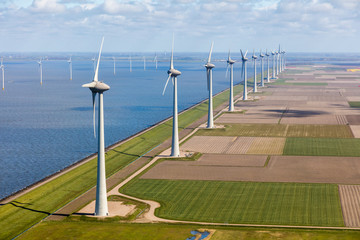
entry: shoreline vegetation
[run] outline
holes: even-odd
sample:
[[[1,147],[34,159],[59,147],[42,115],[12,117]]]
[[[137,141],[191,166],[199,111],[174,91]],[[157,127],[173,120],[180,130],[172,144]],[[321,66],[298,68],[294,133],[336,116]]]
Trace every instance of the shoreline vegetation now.
[[[96,166],[97,154],[95,153],[57,172],[5,198],[0,201],[0,225],[2,229],[0,233],[0,239],[14,238],[44,219],[52,215],[58,210],[95,187],[96,183]],[[106,172],[108,178],[118,171],[123,169],[157,147],[171,137],[172,117],[170,117],[141,131],[136,134],[107,147],[106,150]],[[184,110],[179,115],[179,128],[182,130],[191,124],[204,117],[207,113],[208,100],[206,99]],[[213,96],[214,110],[221,105],[227,103],[228,99],[229,90],[228,88]],[[234,88],[234,95],[237,96],[242,92],[242,84],[237,84]],[[112,188],[108,184],[108,190]],[[122,181],[124,179],[120,179],[117,183]],[[163,150],[159,149],[158,154]],[[153,157],[149,156],[149,161]]]

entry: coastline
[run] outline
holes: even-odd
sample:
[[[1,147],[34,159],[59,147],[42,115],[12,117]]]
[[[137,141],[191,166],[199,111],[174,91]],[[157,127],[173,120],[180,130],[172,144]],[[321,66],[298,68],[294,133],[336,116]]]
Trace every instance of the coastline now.
[[[4,204],[8,203],[21,196],[54,179],[90,161],[97,157],[97,153],[95,152],[81,159],[66,167],[35,182],[1,199],[0,200],[0,204]],[[116,142],[110,145],[105,148],[105,152],[113,149],[142,134],[147,132],[156,127],[173,118],[172,116],[164,119],[130,136]],[[179,114],[182,114],[187,111],[207,101],[209,99],[205,99],[191,106],[180,111]],[[224,92],[229,90],[229,87],[217,93],[212,96],[215,97]],[[234,85],[234,87],[240,85],[240,83]]]

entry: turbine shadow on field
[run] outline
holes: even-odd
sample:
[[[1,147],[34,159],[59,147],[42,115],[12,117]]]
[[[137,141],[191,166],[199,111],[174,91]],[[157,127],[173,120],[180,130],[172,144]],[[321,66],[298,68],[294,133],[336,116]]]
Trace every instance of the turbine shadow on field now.
[[[296,118],[307,117],[317,116],[327,114],[329,113],[322,111],[301,110],[285,110],[287,111],[281,110],[265,110],[263,111],[271,112],[275,112],[280,113],[278,114],[284,113],[284,117],[292,117]]]
[[[41,213],[49,215],[64,216],[66,217],[70,215],[66,214],[52,214],[52,213],[40,210],[38,210],[26,207],[25,206],[21,206],[21,204],[26,205],[33,205],[28,203],[22,203],[17,201],[13,201],[8,204],[10,204],[14,206],[15,207],[30,211],[34,212]]]

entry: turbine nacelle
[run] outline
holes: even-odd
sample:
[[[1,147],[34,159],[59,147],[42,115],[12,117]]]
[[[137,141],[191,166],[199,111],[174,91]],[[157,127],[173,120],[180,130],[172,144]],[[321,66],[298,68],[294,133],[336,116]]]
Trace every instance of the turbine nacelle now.
[[[235,63],[235,61],[231,59],[227,60],[227,63],[230,64],[230,65]]]
[[[209,62],[204,65],[207,69],[209,69],[215,68],[215,65]]]
[[[110,89],[110,87],[106,84],[102,82],[96,81],[91,82],[86,84],[83,84],[82,87],[86,87],[90,89],[93,93],[101,93],[106,91]]]
[[[177,77],[177,76],[181,75],[181,72],[177,70],[172,68],[173,69],[170,69],[166,72],[173,77]]]

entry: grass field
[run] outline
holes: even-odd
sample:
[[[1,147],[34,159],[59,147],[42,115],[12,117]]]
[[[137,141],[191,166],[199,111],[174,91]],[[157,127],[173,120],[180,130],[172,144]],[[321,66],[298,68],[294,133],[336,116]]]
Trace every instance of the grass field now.
[[[283,155],[290,155],[321,156],[352,156],[356,157],[360,156],[360,139],[353,139],[319,138],[287,138],[283,152]]]
[[[210,129],[201,129],[195,134],[201,136],[247,136],[270,137],[295,137],[330,138],[354,138],[351,129],[346,125],[307,125],[303,124],[299,125],[277,124],[226,124],[226,128]]]
[[[351,107],[356,108],[360,108],[360,102],[358,101],[350,101],[348,102],[350,106]]]
[[[11,203],[0,206],[0,224],[1,228],[0,235],[0,239],[8,239],[14,237],[75,198],[85,192],[96,184],[96,158],[83,165],[28,193],[18,198]],[[171,136],[172,120],[166,122],[106,153],[106,170],[107,176],[109,176],[135,160],[140,156],[161,143]],[[207,101],[190,110],[185,112],[179,116],[179,129],[184,128],[207,113]],[[213,98],[214,108],[228,100],[228,90]],[[242,88],[238,85],[234,88],[235,93],[239,93]]]
[[[149,199],[157,201],[161,203],[161,208],[156,210],[156,215],[163,218],[183,220],[225,223],[273,224],[298,225],[331,226],[344,226],[337,185],[333,184],[270,183],[248,182],[195,181],[185,180],[176,181],[174,180],[150,180],[138,179],[125,186],[121,191],[124,193],[144,199]]]

